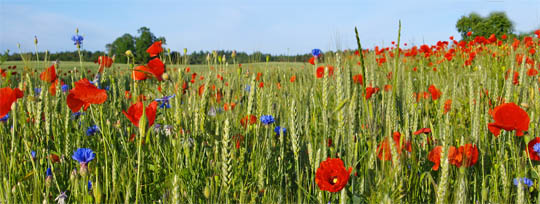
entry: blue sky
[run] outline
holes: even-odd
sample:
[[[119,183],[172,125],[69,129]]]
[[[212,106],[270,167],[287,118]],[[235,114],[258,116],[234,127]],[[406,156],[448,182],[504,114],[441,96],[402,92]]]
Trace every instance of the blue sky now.
[[[458,0],[420,1],[358,0],[308,1],[276,0],[272,1],[246,0],[213,1],[205,0],[182,1],[162,0],[149,1],[53,0],[0,0],[0,52],[9,49],[18,53],[17,43],[21,44],[21,51],[34,51],[33,39],[36,35],[39,40],[38,50],[61,51],[76,50],[70,39],[77,27],[85,38],[82,48],[93,51],[105,49],[105,45],[125,33],[135,34],[141,26],[149,27],[156,36],[164,36],[167,40],[167,47],[177,51],[186,48],[190,51],[224,49],[250,52],[257,51],[275,54],[287,54],[308,53],[313,48],[328,50],[355,48],[354,26],[358,27],[363,46],[388,45],[397,38],[398,19],[402,21],[402,41],[411,44],[433,43],[439,40],[447,40],[449,36],[459,36],[454,26],[457,19],[474,11],[484,16],[493,11],[505,11],[514,24],[516,31],[529,31],[540,27],[540,0],[476,0],[470,1]]]

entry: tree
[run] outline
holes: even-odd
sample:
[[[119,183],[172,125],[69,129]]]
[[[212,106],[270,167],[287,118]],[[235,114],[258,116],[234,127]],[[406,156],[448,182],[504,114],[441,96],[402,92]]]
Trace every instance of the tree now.
[[[492,34],[494,34],[499,38],[504,34],[508,35],[512,35],[514,30],[513,24],[504,12],[492,12],[486,17],[482,17],[476,13],[472,13],[467,16],[463,16],[458,20],[456,24],[456,28],[461,35],[462,39],[469,40],[473,39],[477,36],[483,36],[487,38]],[[467,36],[467,32],[471,32],[471,36]]]
[[[154,34],[150,32],[150,29],[146,27],[141,27],[138,31],[139,35],[135,40],[135,44],[136,52],[134,52],[135,56],[135,61],[139,63],[146,63],[150,58],[150,56],[146,53],[146,49],[150,46],[151,46],[154,41],[156,41],[156,38]]]
[[[108,50],[109,50],[111,56],[115,54],[115,61],[121,63],[126,63],[127,61],[127,57],[125,54],[126,51],[129,50],[135,51],[135,38],[131,35],[127,33],[116,39],[113,43],[109,44],[106,45],[107,49]]]

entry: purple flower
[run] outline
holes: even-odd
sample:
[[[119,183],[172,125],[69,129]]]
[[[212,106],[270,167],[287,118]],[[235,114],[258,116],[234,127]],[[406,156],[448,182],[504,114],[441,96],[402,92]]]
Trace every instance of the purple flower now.
[[[284,136],[286,133],[286,128],[278,126],[276,126],[274,130],[274,132],[278,135],[280,135],[280,132],[283,132]]]
[[[86,164],[94,159],[96,155],[91,149],[87,148],[78,148],[74,153],[72,157],[73,159],[77,161],[82,165],[86,165]]]
[[[263,124],[268,125],[274,122],[275,121],[273,117],[274,116],[268,115],[264,115],[260,117],[260,120]]]
[[[97,132],[99,132],[99,127],[96,125],[95,125],[88,127],[88,128],[86,132],[87,136],[91,136],[95,134]]]
[[[162,98],[155,99],[155,101],[161,102],[160,106],[158,107],[161,108],[170,108],[170,104],[169,102],[171,98],[175,97],[175,94],[174,94],[170,96],[165,96]]]
[[[62,92],[66,92],[69,91],[69,87],[70,89],[69,85],[65,84],[61,86],[61,87]]]
[[[46,170],[46,177],[52,177],[52,171],[50,167]]]
[[[0,118],[0,122],[6,122],[9,118],[9,113],[4,116],[5,117]]]
[[[319,57],[322,53],[322,51],[321,50],[316,48],[317,49],[313,49],[312,52],[311,52],[314,57]]]
[[[75,35],[73,36],[72,37],[72,41],[74,41],[74,45],[80,46],[82,43],[82,41],[85,39],[81,36],[79,35]]]
[[[519,182],[520,182],[528,187],[531,187],[533,184],[532,180],[528,179],[530,178],[522,177],[524,178],[514,178],[513,182],[515,186],[518,186]]]

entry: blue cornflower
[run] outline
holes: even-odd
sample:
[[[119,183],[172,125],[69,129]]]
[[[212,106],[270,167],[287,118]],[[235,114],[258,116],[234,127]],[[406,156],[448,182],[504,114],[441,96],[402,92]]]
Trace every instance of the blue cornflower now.
[[[73,36],[72,37],[72,41],[74,41],[74,45],[80,46],[82,43],[82,41],[85,39],[81,36],[79,35],[75,35]]]
[[[540,143],[538,143],[534,145],[533,148],[534,152],[538,155],[540,156]]]
[[[65,84],[61,86],[61,87],[62,92],[66,92],[69,91],[69,87],[70,89],[69,85]]]
[[[528,179],[530,178],[522,177],[524,178],[514,178],[513,182],[515,186],[518,186],[519,182],[520,182],[528,187],[531,187],[533,184],[532,180]]]
[[[42,89],[40,88],[34,88],[35,96],[39,96],[40,93]]]
[[[6,114],[4,117],[0,118],[0,122],[6,122],[9,118],[9,114]]]
[[[280,135],[280,131],[283,132],[284,136],[286,133],[286,128],[278,126],[276,126],[274,130],[274,132],[278,135]]]
[[[47,167],[46,173],[46,177],[48,177],[52,176],[52,171],[50,167],[48,169]]]
[[[175,97],[175,94],[174,94],[170,96],[165,96],[162,98],[155,99],[155,101],[161,102],[160,106],[158,107],[161,108],[169,108],[171,107],[169,102],[171,98]]]
[[[36,157],[36,152],[35,151],[31,151],[31,155],[32,159],[35,159]]]
[[[91,191],[92,189],[92,182],[89,180],[87,185],[88,191]]]
[[[72,156],[73,159],[77,161],[82,165],[86,165],[86,164],[94,159],[96,155],[91,149],[87,148],[78,148],[74,153]]]
[[[107,91],[109,91],[110,87],[111,86],[106,86],[105,89]]]
[[[321,55],[322,51],[321,50],[316,48],[317,49],[313,49],[312,52],[311,52],[314,57],[319,57]]]
[[[99,132],[99,127],[96,125],[95,125],[88,127],[88,128],[86,132],[87,136],[89,136],[93,135],[97,132]]]
[[[250,85],[246,85],[244,90],[247,92],[250,92],[251,88],[251,86]]]
[[[264,115],[260,117],[260,121],[264,124],[266,125],[270,124],[274,122],[274,120],[273,116],[269,115]]]
[[[82,115],[85,113],[79,112],[74,112],[76,113],[72,113],[71,116],[72,119],[77,119]]]

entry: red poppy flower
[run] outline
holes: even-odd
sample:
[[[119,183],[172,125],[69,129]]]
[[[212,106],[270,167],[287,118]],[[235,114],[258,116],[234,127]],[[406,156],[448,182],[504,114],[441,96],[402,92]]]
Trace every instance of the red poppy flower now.
[[[159,81],[163,81],[162,76],[165,70],[164,65],[160,59],[159,58],[155,58],[155,59],[149,61],[148,64],[147,64],[150,69],[149,70],[157,79]]]
[[[24,94],[19,88],[12,89],[8,87],[4,87],[6,88],[0,88],[0,118],[4,117],[7,113],[8,114],[11,109],[12,104],[19,98],[23,98]]]
[[[472,35],[472,31],[468,31],[470,32],[466,32],[468,33],[465,35],[470,36]]]
[[[40,75],[40,79],[49,83],[51,83],[55,81],[57,77],[54,63],[52,66],[43,71]]]
[[[256,77],[256,81],[259,81],[261,76],[262,76],[262,73],[258,72]]]
[[[350,167],[346,169],[343,162],[340,158],[327,158],[325,161],[321,162],[319,167],[316,172],[315,178],[315,182],[316,182],[320,190],[332,192],[339,192],[345,187],[348,182],[352,168]]]
[[[157,41],[153,43],[153,44],[145,51],[150,54],[151,57],[156,56],[163,51],[162,44],[162,42],[161,41]]]
[[[317,79],[318,78],[322,78],[324,76],[325,70],[325,66],[319,66],[316,70]],[[332,66],[326,66],[328,70],[328,76],[332,76],[334,71],[334,67]]]
[[[91,104],[101,104],[105,102],[107,98],[106,90],[99,89],[94,85],[89,82],[85,77],[75,83],[75,88],[70,91],[67,97],[67,106],[74,112],[78,112],[84,105],[85,112],[90,105]]]
[[[140,119],[143,113],[143,103],[140,101],[136,103],[132,105],[131,105],[127,111],[121,111],[136,127],[140,127],[139,126]],[[147,106],[145,110],[145,114],[147,119],[148,126],[152,126],[154,124],[158,102],[157,101],[153,101]]]
[[[309,62],[310,64],[315,65],[315,57],[311,57],[309,60]]]
[[[99,71],[97,72],[101,73],[103,72],[104,68],[108,68],[112,66],[113,63],[113,59],[107,56],[99,56],[96,62],[97,63],[99,64]]]
[[[190,72],[190,67],[186,67],[185,72],[188,73]]]
[[[428,155],[428,160],[434,163],[432,170],[436,171],[439,169],[441,158],[442,146],[437,146],[433,149],[432,149]]]
[[[530,68],[529,70],[528,68],[527,75],[530,76],[534,76],[538,74],[538,70],[537,70],[534,68]]]
[[[430,85],[428,89],[428,90],[431,94],[432,100],[437,100],[442,95],[441,91],[434,86],[435,85]]]
[[[6,73],[4,69],[0,69],[0,74],[2,77],[6,77]]]
[[[132,78],[135,80],[143,80],[147,79],[147,76],[150,71],[148,67],[142,65],[140,66],[135,67],[132,73]]]
[[[516,130],[516,136],[523,136],[523,131],[528,131],[530,119],[527,113],[517,105],[513,103],[506,103],[499,106],[495,107],[491,114],[495,122],[488,124],[488,130],[496,136],[500,134],[501,129],[508,131]]]
[[[290,79],[290,82],[295,82],[296,78],[296,76],[292,76]]]
[[[258,86],[259,88],[263,88],[264,87],[264,83],[262,82],[260,82]]]
[[[450,111],[451,107],[452,101],[453,100],[449,99],[445,101],[444,108],[444,112],[445,114]]]
[[[478,159],[478,149],[476,145],[470,144],[465,144],[464,146],[460,146],[459,148],[459,152],[463,155],[465,162],[464,166],[466,167],[470,167],[477,163]]]
[[[59,80],[54,80],[56,81],[52,82],[51,86],[49,88],[49,93],[52,95],[50,96],[55,96],[56,94],[56,85],[58,84]]]
[[[414,135],[418,135],[423,133],[427,134],[431,133],[431,129],[429,128],[422,128],[418,130],[413,133]]]
[[[536,161],[540,161],[540,157],[537,151],[534,150],[534,146],[539,143],[540,143],[540,137],[536,137],[528,143],[528,149],[527,147],[529,158],[532,160]]]
[[[377,157],[381,160],[388,161],[392,160],[392,158],[390,146],[388,139],[389,138],[385,138],[378,147],[377,150]],[[397,153],[398,153],[399,156],[401,153],[401,147],[400,143],[401,135],[399,132],[394,132],[393,135],[393,139]],[[411,144],[408,140],[403,142],[406,151],[411,152],[412,150]]]
[[[463,156],[462,155],[459,151],[459,149],[454,146],[450,146],[448,151],[448,155],[449,163],[458,167],[460,167],[463,160]]]
[[[360,84],[363,85],[363,76],[360,74],[356,74],[358,75],[354,75],[352,78],[354,83]]]
[[[50,159],[52,163],[56,163],[60,161],[60,159],[58,155],[54,154],[50,154],[49,159]]]
[[[384,86],[384,90],[387,92],[391,90],[392,90],[392,85],[388,84]]]
[[[373,94],[378,92],[379,90],[379,88],[377,87],[374,88],[370,86],[371,87],[366,87],[365,98],[366,99],[370,99],[372,95]]]
[[[241,144],[244,140],[244,136],[243,136],[239,134],[236,135],[231,138],[235,141],[235,148],[238,149],[241,147]]]
[[[202,85],[198,88],[198,92],[199,96],[203,96],[202,95],[204,92],[204,88],[205,90],[204,84]]]
[[[250,115],[246,116],[240,120],[240,122],[243,127],[247,127],[247,125],[251,125],[256,123],[257,121],[257,117],[254,115]]]

